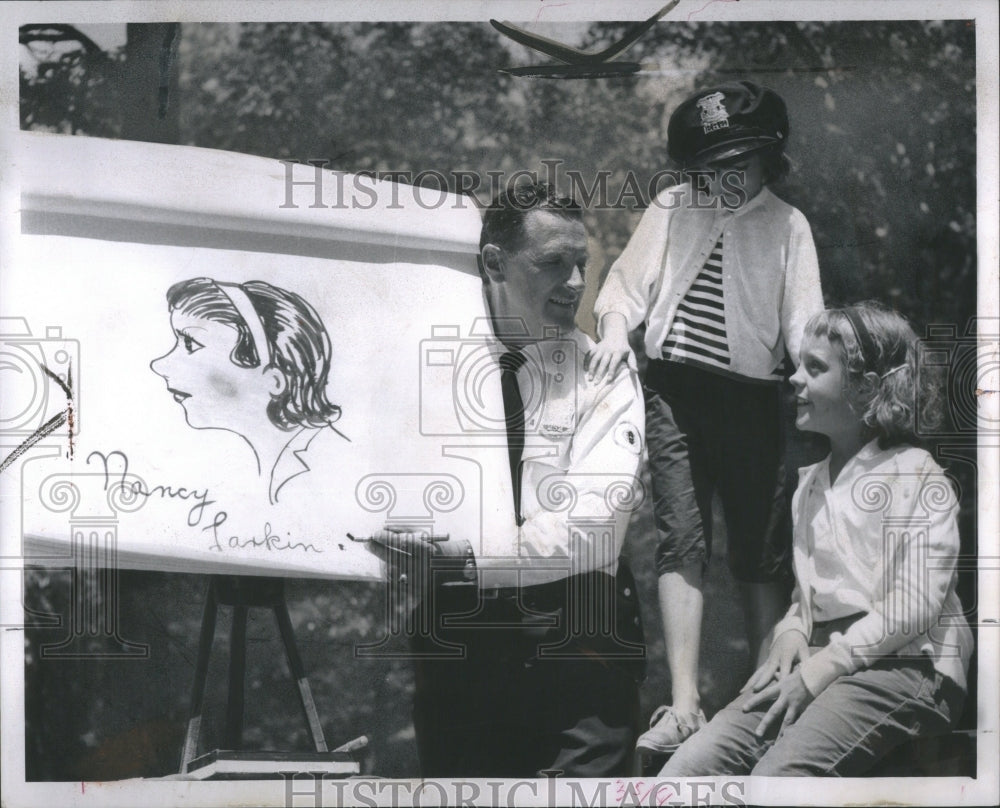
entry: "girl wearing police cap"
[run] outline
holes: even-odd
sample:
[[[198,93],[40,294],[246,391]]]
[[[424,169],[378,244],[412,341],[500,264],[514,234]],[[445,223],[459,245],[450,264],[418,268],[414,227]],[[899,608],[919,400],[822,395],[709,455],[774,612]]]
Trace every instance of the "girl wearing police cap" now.
[[[809,224],[801,212],[775,196],[768,187],[787,173],[788,111],[774,91],[745,80],[700,90],[677,107],[668,123],[668,156],[685,171],[687,182],[664,190],[650,204],[624,251],[612,267],[595,306],[601,340],[588,366],[595,377],[610,373],[628,353],[628,332],[644,323],[648,370],[644,385],[647,439],[658,541],[655,558],[672,691],[671,705],[659,708],[636,746],[642,751],[668,754],[705,723],[697,687],[705,564],[710,556],[713,495],[720,497],[726,521],[729,565],[742,590],[752,657],[768,651],[765,639],[783,611],[790,572],[790,529],[783,462],[781,391],[788,356],[798,358],[804,323],[823,307],[817,258]]]

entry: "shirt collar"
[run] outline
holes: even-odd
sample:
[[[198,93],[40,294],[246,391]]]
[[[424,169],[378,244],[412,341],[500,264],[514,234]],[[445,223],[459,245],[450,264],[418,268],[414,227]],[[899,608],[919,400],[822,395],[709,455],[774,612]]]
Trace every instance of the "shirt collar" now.
[[[873,438],[859,450],[852,460],[856,460],[859,462],[864,463],[872,459],[877,454],[881,453],[883,450],[879,447],[878,438]]]
[[[838,485],[847,480],[851,479],[858,474],[864,472],[872,459],[882,451],[878,444],[878,440],[876,437],[863,446],[855,455],[848,459],[833,485]],[[830,460],[829,454],[818,464],[817,471],[827,486],[831,487],[829,470]]]
[[[308,463],[304,457],[312,442],[321,432],[321,428],[303,428],[293,435],[279,455],[271,472],[270,497],[272,503],[277,502],[280,490],[290,479],[311,470]]]
[[[555,359],[555,351],[547,348],[547,339],[534,343],[530,343],[519,349],[526,359],[517,372],[518,378],[524,378],[524,374],[537,374],[540,368],[546,377],[563,376],[566,372],[565,359],[558,363]],[[576,346],[576,354],[577,358],[585,356],[590,349],[586,335],[578,329],[574,330],[559,339],[572,341]],[[502,355],[514,349],[509,348],[493,336],[489,342],[489,349],[494,359],[498,364]],[[579,368],[583,365],[578,363]]]

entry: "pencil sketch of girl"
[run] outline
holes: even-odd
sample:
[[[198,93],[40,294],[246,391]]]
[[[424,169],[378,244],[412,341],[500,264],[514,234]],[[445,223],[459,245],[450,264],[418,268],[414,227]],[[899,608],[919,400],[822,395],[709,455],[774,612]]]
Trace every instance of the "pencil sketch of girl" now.
[[[328,401],[326,388],[330,366],[331,342],[318,313],[301,296],[264,282],[224,283],[205,277],[186,280],[171,286],[166,296],[176,343],[168,353],[150,362],[151,369],[166,381],[168,391],[183,408],[188,425],[196,429],[219,429],[234,432],[243,438],[254,451],[260,476],[268,475],[270,502],[275,503],[285,482],[309,470],[306,453],[313,440],[328,429],[343,437],[332,425],[341,415],[340,407]]]

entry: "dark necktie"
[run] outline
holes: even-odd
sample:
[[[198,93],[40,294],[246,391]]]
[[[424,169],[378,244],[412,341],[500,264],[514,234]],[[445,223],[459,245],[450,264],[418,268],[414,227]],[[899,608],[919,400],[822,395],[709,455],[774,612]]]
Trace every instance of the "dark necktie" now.
[[[507,436],[509,461],[511,472],[515,518],[519,527],[523,522],[520,508],[521,500],[521,461],[525,442],[524,417],[524,407],[517,380],[517,372],[527,358],[519,351],[511,351],[500,356],[501,380]]]

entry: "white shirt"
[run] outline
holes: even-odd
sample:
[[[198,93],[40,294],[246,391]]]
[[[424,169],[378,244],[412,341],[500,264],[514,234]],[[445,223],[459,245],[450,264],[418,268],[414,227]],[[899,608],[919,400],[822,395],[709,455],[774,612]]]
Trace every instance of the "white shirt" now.
[[[594,306],[598,323],[609,311],[624,315],[629,331],[646,321],[645,350],[650,358],[658,359],[681,301],[720,238],[724,238],[723,279],[726,330],[732,359],[731,372],[752,379],[772,379],[787,350],[796,364],[805,321],[823,308],[818,262],[809,224],[802,213],[765,188],[735,211],[717,207],[692,207],[690,183],[664,189],[644,213],[628,244],[612,267]]]
[[[525,408],[525,448],[523,454],[521,501],[522,526],[512,526],[513,545],[505,552],[500,537],[493,537],[491,552],[476,557],[481,587],[537,585],[595,569],[614,575],[631,514],[639,507],[643,492],[638,478],[644,437],[644,407],[633,359],[621,364],[612,381],[588,381],[583,364],[586,354],[596,346],[583,332],[576,330],[562,339],[541,341],[523,349],[527,360],[516,374]],[[507,349],[494,341],[493,355],[496,362]]]
[[[814,697],[840,675],[850,674],[888,655],[932,657],[934,668],[964,688],[973,641],[955,590],[959,538],[956,519],[958,505],[948,478],[927,452],[907,445],[883,450],[873,440],[850,459],[832,485],[829,474],[829,458],[800,470],[800,482],[792,501],[794,532],[793,550],[796,585],[789,611],[776,627],[774,637],[794,629],[809,637],[813,623],[861,612],[866,613],[844,632],[833,634],[828,645],[808,658],[801,667],[804,683]]]

